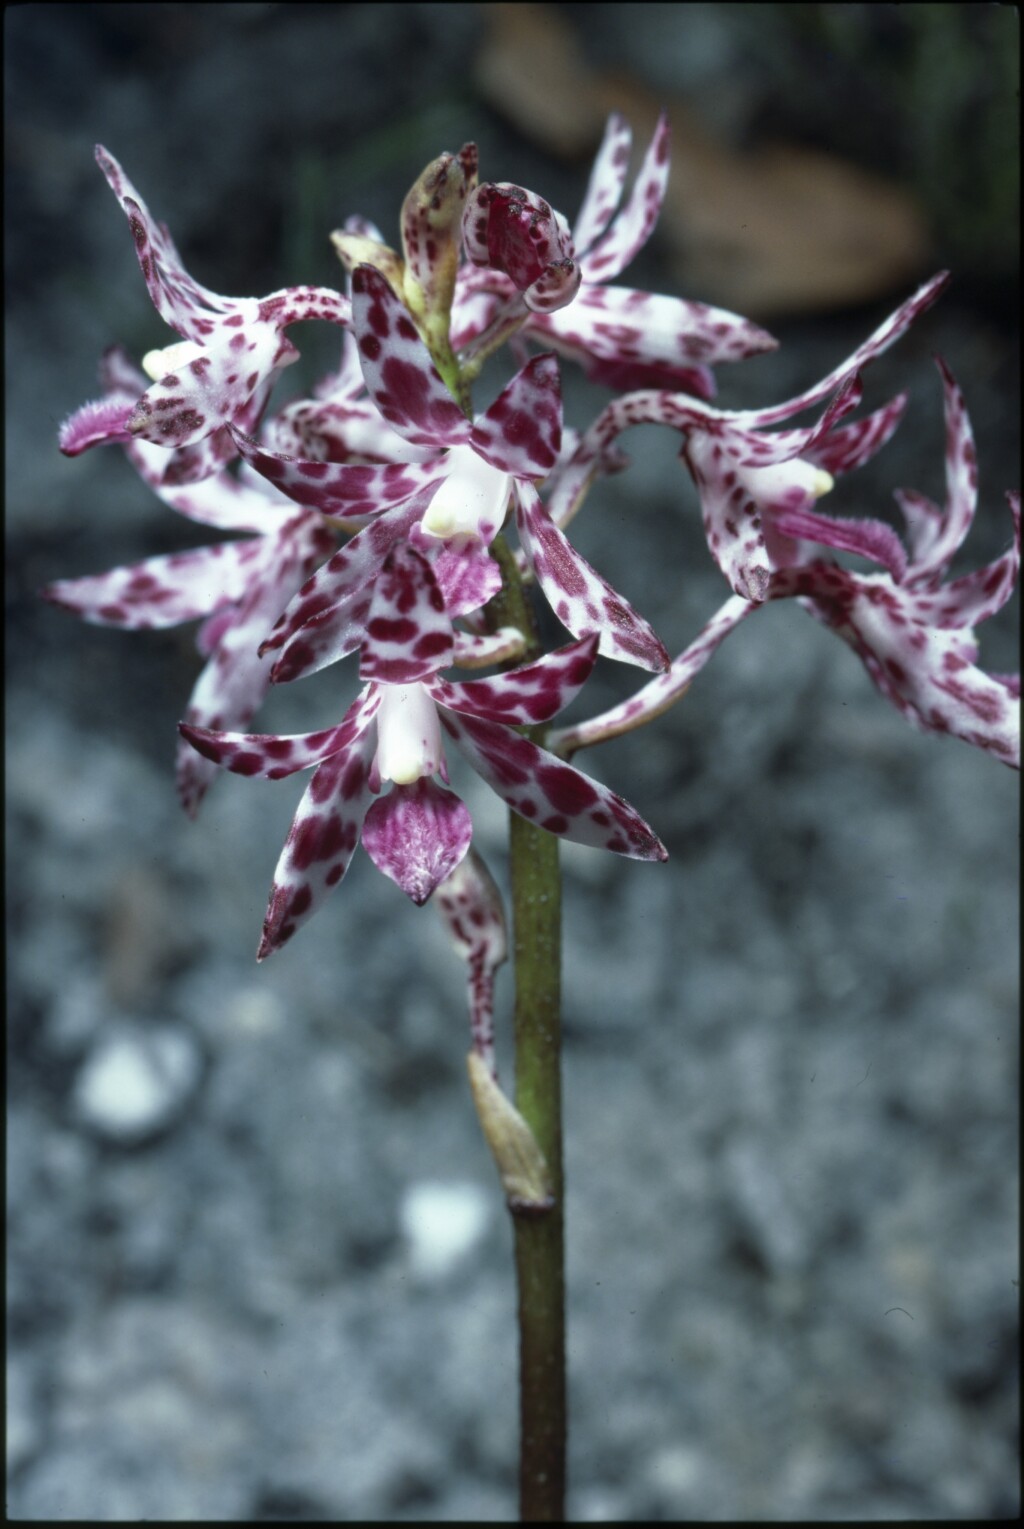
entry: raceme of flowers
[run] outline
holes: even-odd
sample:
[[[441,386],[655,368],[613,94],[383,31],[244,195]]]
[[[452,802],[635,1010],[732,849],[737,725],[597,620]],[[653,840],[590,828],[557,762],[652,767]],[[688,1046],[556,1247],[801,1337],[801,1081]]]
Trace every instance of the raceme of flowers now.
[[[669,177],[669,124],[662,117],[628,191],[629,125],[612,115],[574,225],[536,193],[504,181],[479,183],[475,145],[437,158],[420,175],[400,210],[401,251],[357,215],[332,237],[346,272],[345,292],[299,285],[259,298],[224,298],[196,282],[116,160],[100,147],[95,155],[126,216],[153,305],[176,338],[135,362],[117,346],[102,358],[100,395],[64,422],[59,445],[69,455],[114,442],[169,508],[232,539],[47,587],[45,597],[89,621],[137,630],[203,619],[196,642],[205,661],[181,721],[176,783],[191,815],[220,769],[274,779],[312,770],[274,876],[258,955],[279,949],[343,878],[357,846],[417,904],[434,899],[467,967],[475,1049],[493,1069],[489,1013],[492,974],[506,952],[500,897],[475,849],[470,814],[449,781],[446,741],[514,811],[560,837],[643,860],[666,857],[656,834],[624,799],[567,761],[574,750],[646,723],[680,698],[728,632],[776,599],[793,599],[853,648],[882,694],[919,728],[953,734],[1019,769],[1019,677],[984,672],[974,630],[1010,598],[1020,566],[1020,497],[1010,494],[1013,546],[987,567],[943,582],[976,513],[977,475],[968,411],[947,365],[940,361],[946,424],[946,503],[941,509],[914,491],[897,492],[910,549],[883,520],[828,517],[814,507],[840,474],[851,473],[883,447],[902,419],[904,396],[856,419],[863,370],[930,307],[947,283],[945,272],[922,285],[845,362],[798,396],[758,411],[717,409],[713,366],[775,348],[775,340],[748,320],[702,303],[611,285],[652,233]],[[708,545],[729,590],[720,610],[674,661],[642,614],[575,550],[566,531],[595,480],[626,465],[616,438],[634,423],[655,423],[681,435],[681,458],[696,487]],[[343,699],[337,724],[291,738],[244,731],[272,684],[293,682],[355,654],[361,688]],[[306,397],[267,413],[274,381],[299,354],[286,330],[314,318],[342,331],[340,365]],[[599,653],[654,676],[612,711],[552,730],[547,726],[583,689]],[[510,579],[536,585],[572,640],[545,655],[504,599]],[[618,394],[585,430],[564,425],[559,364],[567,361]],[[471,398],[483,362],[507,343],[516,370],[490,400]],[[444,671],[502,666],[487,678],[447,678]],[[875,571],[850,571],[832,553],[855,553]],[[791,418],[821,405],[817,422],[793,428]]]

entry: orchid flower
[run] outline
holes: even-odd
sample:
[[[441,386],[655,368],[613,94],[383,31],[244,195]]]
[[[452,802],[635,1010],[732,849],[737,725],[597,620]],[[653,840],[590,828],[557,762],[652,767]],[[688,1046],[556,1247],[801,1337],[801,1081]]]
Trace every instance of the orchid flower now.
[[[452,323],[452,344],[470,359],[490,350],[514,317],[523,334],[580,363],[589,378],[612,388],[673,387],[707,399],[715,395],[711,364],[737,360],[777,346],[777,340],[744,318],[714,306],[605,284],[627,266],[650,237],[661,209],[669,173],[669,127],[666,113],[661,115],[629,196],[623,201],[632,137],[628,123],[616,112],[609,119],[577,220],[570,236],[565,219],[538,196],[506,183],[480,186],[467,203],[462,229],[471,265],[460,274]]]
[[[635,811],[619,796],[514,731],[515,726],[548,721],[575,696],[594,667],[597,637],[587,637],[521,668],[486,679],[448,683],[437,672],[453,661],[455,636],[439,585],[427,560],[406,542],[393,546],[376,580],[359,661],[364,687],[337,727],[292,737],[224,733],[182,724],[181,734],[207,758],[239,774],[275,779],[315,766],[277,867],[258,954],[260,960],[281,946],[321,904],[327,892],[343,878],[359,838],[377,867],[420,905],[453,872],[469,848],[473,825],[463,802],[432,779],[447,780],[442,730],[511,809],[556,835],[638,859],[665,859],[664,847]],[[379,795],[385,781],[393,782],[389,794]]]
[[[209,475],[238,453],[224,426],[233,421],[246,431],[254,428],[277,372],[299,356],[284,332],[289,324],[313,318],[347,326],[350,315],[348,299],[329,289],[303,285],[282,289],[262,299],[221,297],[188,275],[166,226],[156,221],[117,161],[100,145],[95,157],[129,220],[139,262],[155,309],[182,340],[145,356],[142,368],[154,381],[130,402],[85,405],[63,428],[60,447],[70,456],[90,446],[131,436],[168,448],[188,449],[167,462],[172,482],[194,481]]]
[[[863,419],[839,427],[839,422],[861,400],[860,370],[889,347],[933,303],[949,279],[940,272],[890,315],[854,353],[814,386],[783,403],[766,409],[726,412],[676,393],[654,389],[629,394],[610,403],[583,438],[548,505],[553,519],[563,529],[576,512],[593,475],[605,467],[615,439],[625,428],[638,423],[663,423],[681,431],[686,437],[682,454],[697,484],[708,546],[735,593],[746,600],[765,600],[772,571],[798,557],[796,542],[805,538],[840,549],[861,550],[867,537],[872,556],[899,577],[905,557],[893,530],[880,521],[853,523],[824,516],[809,507],[832,487],[834,477],[868,461],[893,434],[907,402],[902,394]],[[832,401],[816,425],[767,434],[767,429],[833,394]]]
[[[233,432],[244,458],[290,498],[352,525],[365,525],[390,511],[414,510],[415,525],[401,529],[423,553],[457,546],[463,586],[469,590],[454,615],[480,606],[498,590],[501,575],[486,551],[504,522],[510,498],[514,501],[524,556],[552,606],[575,637],[598,632],[602,653],[652,670],[666,668],[669,656],[647,622],[575,551],[559,529],[551,523],[532,486],[557,464],[563,413],[557,363],[551,355],[536,356],[521,369],[482,415],[468,420],[452,398],[403,304],[377,269],[363,264],[353,274],[353,328],[368,394],[389,427],[412,446],[428,448],[430,455],[416,462],[368,465],[309,459],[273,451],[237,430]],[[269,641],[273,647],[299,639],[303,662],[287,664],[289,679],[323,666],[356,647],[361,637],[353,601],[364,606],[379,562],[357,560],[347,547],[302,592]],[[306,628],[315,620],[315,642],[309,653]],[[380,542],[381,557],[391,543]]]
[[[880,691],[918,728],[955,735],[1019,769],[1020,760],[1019,675],[991,675],[977,667],[978,646],[972,629],[1004,606],[1014,589],[1020,560],[1020,498],[1008,494],[1014,525],[1013,547],[990,565],[942,586],[944,575],[971,527],[977,503],[976,462],[973,435],[962,395],[944,361],[937,359],[943,383],[946,430],[946,506],[941,510],[917,492],[896,492],[907,523],[911,550],[896,557],[878,543],[877,522],[846,520],[844,540],[830,543],[888,567],[884,573],[862,574],[819,559],[789,564],[771,574],[767,600],[796,596],[803,607],[850,643]],[[657,676],[629,700],[596,717],[549,734],[549,745],[564,755],[653,720],[678,699],[726,635],[762,605],[733,594],[666,674]],[[796,512],[788,523],[799,536],[804,523]]]
[[[166,449],[128,435],[123,445],[140,475],[170,508],[194,521],[225,531],[257,533],[247,538],[151,558],[101,574],[54,582],[40,593],[89,622],[131,630],[163,629],[206,616],[196,642],[207,661],[195,684],[186,713],[188,722],[214,728],[243,726],[255,713],[270,683],[270,664],[258,655],[259,644],[296,589],[335,545],[335,535],[321,516],[297,508],[256,475],[244,482],[223,471],[200,482],[174,486]],[[192,817],[216,771],[179,740],[176,777],[179,798]],[[115,349],[107,353],[101,371],[105,397],[113,407],[136,392],[140,376],[125,353]]]
[[[896,496],[907,523],[911,554],[902,572],[864,575],[821,561],[789,567],[773,575],[770,599],[796,595],[809,612],[840,635],[857,653],[880,691],[919,729],[950,734],[991,753],[1009,766],[1020,769],[1020,676],[988,674],[977,665],[978,645],[973,629],[1001,609],[1013,592],[1019,570],[1021,538],[1020,494],[1007,493],[1015,533],[1012,547],[998,559],[945,585],[941,582],[972,525],[977,503],[977,473],[973,435],[961,391],[945,363],[936,357],[943,383],[946,430],[946,503],[942,510],[916,492],[898,491]]]

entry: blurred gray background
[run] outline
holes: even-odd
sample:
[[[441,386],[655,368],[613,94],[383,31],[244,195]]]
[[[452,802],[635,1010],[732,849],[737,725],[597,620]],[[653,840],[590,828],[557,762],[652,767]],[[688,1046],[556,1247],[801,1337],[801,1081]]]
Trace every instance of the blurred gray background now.
[[[95,362],[114,339],[138,354],[169,339],[148,301],[123,217],[91,158],[97,140],[118,156],[203,283],[232,295],[339,279],[326,235],[356,211],[396,238],[400,198],[428,158],[476,138],[485,178],[520,180],[574,216],[606,110],[621,105],[643,131],[662,102],[674,112],[674,189],[658,234],[622,280],[736,307],[780,336],[782,352],[718,374],[723,405],[770,404],[810,383],[844,357],[918,281],[947,264],[956,278],[940,306],[865,376],[869,408],[906,387],[909,414],[893,442],[824,508],[891,517],[895,486],[943,495],[939,350],[963,385],[979,443],[980,513],[957,573],[1001,553],[1010,529],[1002,491],[1019,483],[1017,11],[999,6],[545,6],[29,5],[5,11],[7,357],[8,1513],[18,1519],[507,1519],[516,1516],[515,1336],[510,1229],[467,1094],[463,979],[429,908],[416,910],[359,855],[344,885],[288,949],[257,969],[253,959],[272,870],[302,787],[223,778],[190,826],[172,796],[175,727],[198,667],[190,629],[142,636],[89,628],[37,600],[38,586],[204,540],[154,500],[115,448],[67,462],[55,449],[59,421],[96,391]],[[1017,776],[959,743],[916,734],[878,697],[852,653],[796,609],[776,608],[734,633],[681,705],[657,724],[578,761],[634,801],[671,850],[664,867],[567,850],[564,869],[572,1517],[577,1519],[1000,1518],[1018,1513]],[[679,652],[725,596],[673,438],[645,429],[623,439],[634,467],[596,489],[573,537]],[[337,719],[356,683],[347,665],[270,697],[258,725],[299,732]],[[503,879],[503,809],[454,761],[481,848]],[[282,398],[334,364],[337,337],[303,325]],[[1015,667],[1017,600],[981,634],[989,667]],[[603,665],[572,716],[631,693],[633,671]],[[566,377],[566,419],[584,428],[607,395]],[[510,982],[498,991],[505,1079]]]

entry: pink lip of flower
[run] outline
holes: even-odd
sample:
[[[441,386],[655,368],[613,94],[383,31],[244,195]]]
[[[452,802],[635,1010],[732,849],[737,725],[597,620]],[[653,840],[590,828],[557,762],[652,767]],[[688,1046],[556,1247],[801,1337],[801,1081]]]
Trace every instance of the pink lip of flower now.
[[[207,662],[196,681],[186,715],[190,722],[212,728],[242,726],[254,715],[270,684],[270,665],[257,655],[259,642],[296,589],[335,545],[335,537],[322,518],[279,498],[260,479],[246,485],[224,471],[199,483],[174,486],[166,470],[175,453],[128,436],[124,448],[141,476],[170,508],[192,520],[224,531],[257,533],[251,537],[149,559],[85,578],[56,581],[41,591],[43,597],[92,623],[130,630],[159,630],[207,616],[196,641]],[[217,770],[180,742],[177,759],[177,789],[185,810],[193,817]],[[105,356],[102,377],[109,396],[126,395],[137,385],[139,375],[124,353],[115,349]]]
[[[1014,523],[1014,546],[995,562],[942,586],[944,575],[970,529],[978,500],[973,436],[963,398],[946,364],[937,357],[943,384],[946,428],[946,506],[941,510],[920,494],[900,490],[896,495],[907,523],[912,555],[896,560],[880,557],[873,522],[847,522],[842,548],[891,565],[885,573],[864,575],[821,560],[785,566],[772,574],[767,599],[797,597],[804,608],[850,643],[880,691],[917,727],[959,737],[1015,768],[1020,768],[1020,675],[991,675],[977,667],[978,646],[972,629],[1000,609],[1011,596],[1020,569],[1020,495],[1007,494]],[[551,733],[549,745],[564,754],[650,721],[678,699],[724,637],[760,606],[733,594],[666,674],[657,677],[627,702],[585,722]],[[793,516],[794,534],[800,535],[800,516]]]
[[[392,549],[375,584],[361,657],[361,677],[368,682],[337,727],[295,737],[225,734],[181,723],[180,733],[207,758],[235,772],[276,779],[316,765],[277,867],[259,952],[260,960],[286,941],[345,874],[359,837],[376,865],[418,903],[423,903],[464,857],[472,833],[468,812],[458,798],[433,782],[435,772],[447,780],[440,729],[444,730],[485,781],[516,811],[557,835],[634,858],[663,859],[667,854],[654,833],[622,798],[513,731],[516,726],[548,720],[577,694],[594,665],[598,640],[591,636],[521,668],[484,680],[447,682],[437,672],[452,660],[456,639],[430,564],[413,547],[401,542]],[[373,800],[386,777],[395,782],[387,796]]]
[[[462,563],[473,572],[479,605],[496,591],[496,569],[486,550],[501,526],[510,492],[513,496],[524,553],[550,603],[575,637],[598,630],[603,654],[653,670],[666,668],[669,655],[647,622],[574,550],[558,528],[550,524],[531,484],[556,466],[563,418],[556,358],[542,354],[525,365],[482,416],[468,421],[451,397],[403,305],[376,268],[359,265],[353,276],[353,327],[369,395],[392,430],[414,445],[434,447],[436,457],[417,463],[369,466],[299,459],[268,450],[236,430],[232,432],[245,459],[289,497],[355,524],[375,520],[390,508],[395,516],[422,494],[418,530],[403,529],[423,551],[429,538],[462,537]],[[282,619],[267,646],[284,646],[314,619],[317,624],[313,651],[302,648],[298,663],[286,663],[289,680],[335,660],[358,644],[359,630],[353,619],[355,566],[345,550],[317,575]],[[377,563],[358,563],[361,597],[364,601]],[[481,508],[449,519],[455,499]],[[331,632],[341,634],[342,646],[331,646]],[[382,535],[381,558],[392,543]],[[363,548],[375,545],[365,530]]]
[[[686,434],[683,456],[697,484],[709,548],[736,594],[755,601],[765,600],[773,568],[794,561],[798,538],[855,551],[869,536],[872,559],[885,563],[898,576],[905,556],[893,531],[881,522],[849,522],[820,515],[807,508],[816,496],[831,486],[831,477],[862,465],[890,439],[906,404],[901,395],[864,419],[839,427],[839,422],[861,399],[860,370],[889,347],[934,302],[950,278],[944,271],[929,281],[888,317],[854,353],[818,383],[785,403],[759,410],[722,411],[669,390],[643,390],[612,401],[584,436],[573,459],[561,473],[548,507],[554,522],[564,528],[583,499],[587,483],[603,466],[617,436],[633,423],[664,423]],[[761,432],[820,402],[830,394],[835,395],[817,425],[767,434]]]
[[[622,272],[651,235],[662,205],[669,174],[669,123],[662,112],[631,192],[616,216],[625,188],[632,137],[628,123],[617,112],[610,117],[571,238],[559,236],[581,279],[573,302],[548,309],[535,306],[522,331],[582,365],[590,379],[619,390],[658,386],[684,390],[704,398],[714,397],[715,385],[709,366],[743,358],[778,346],[773,336],[738,315],[713,306],[622,287],[601,285]],[[490,323],[498,305],[513,296],[522,278],[513,280],[499,269],[464,267],[458,280],[451,339],[456,350],[465,350]],[[474,237],[468,209],[463,221],[470,260],[488,261],[487,229]]]
[[[128,218],[142,272],[157,312],[186,342],[170,348],[165,375],[159,373],[159,352],[151,357],[158,381],[104,420],[88,405],[70,420],[62,433],[61,446],[68,455],[108,440],[122,440],[125,432],[167,448],[197,447],[235,420],[245,429],[253,428],[276,372],[299,356],[284,331],[288,324],[312,318],[346,326],[351,318],[348,300],[330,289],[304,286],[283,289],[264,298],[227,298],[212,292],[189,276],[165,226],[156,222],[118,162],[100,145],[95,157]],[[228,439],[221,434],[216,444],[177,466],[197,478],[213,471],[234,452]]]

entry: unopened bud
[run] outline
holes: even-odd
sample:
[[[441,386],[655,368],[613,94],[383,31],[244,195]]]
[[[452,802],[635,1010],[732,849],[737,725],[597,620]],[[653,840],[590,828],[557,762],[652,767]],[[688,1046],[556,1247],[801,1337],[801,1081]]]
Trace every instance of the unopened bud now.
[[[550,1174],[546,1161],[531,1129],[523,1117],[502,1092],[483,1059],[475,1052],[470,1052],[467,1059],[470,1085],[483,1132],[498,1167],[510,1210],[520,1214],[540,1213],[550,1210],[554,1204]]]

